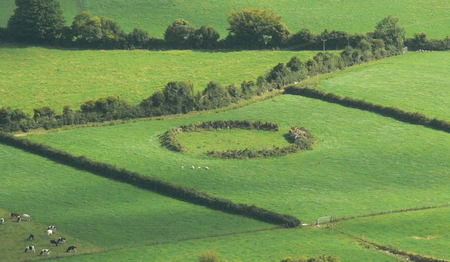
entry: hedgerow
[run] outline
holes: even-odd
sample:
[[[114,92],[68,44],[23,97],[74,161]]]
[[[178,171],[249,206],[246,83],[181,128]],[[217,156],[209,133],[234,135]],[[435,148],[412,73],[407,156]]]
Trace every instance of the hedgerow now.
[[[288,86],[284,91],[285,94],[299,95],[301,96],[318,99],[324,101],[362,110],[367,111],[408,123],[417,125],[421,125],[430,128],[450,133],[450,123],[436,118],[430,118],[418,112],[408,112],[394,107],[390,107],[371,103],[364,100],[356,99],[345,97],[344,98],[332,93],[328,93],[315,89],[292,86]]]
[[[285,136],[286,138],[291,144],[285,147],[276,147],[265,149],[252,150],[252,149],[218,151],[207,151],[206,154],[213,157],[218,157],[228,159],[237,159],[248,158],[265,157],[280,156],[297,152],[301,150],[311,150],[314,143],[315,143],[315,139],[309,131],[302,127],[292,127]],[[210,130],[233,129],[260,130],[269,131],[278,131],[279,129],[278,124],[269,122],[240,120],[229,120],[225,121],[211,121],[199,123],[180,126],[179,128],[169,130],[160,136],[160,141],[163,146],[173,151],[180,152],[185,152],[185,148],[180,144],[177,138],[177,134],[184,132]]]
[[[197,190],[172,184],[157,178],[142,175],[113,165],[92,160],[84,156],[75,156],[67,152],[62,151],[43,144],[28,140],[18,138],[4,132],[0,132],[0,143],[14,147],[46,158],[58,163],[62,164],[98,175],[104,177],[129,184],[183,201],[203,206],[212,209],[243,216],[289,228],[300,226],[300,222],[296,217],[285,214],[281,214],[252,205],[251,206],[239,203],[235,203],[229,200],[212,196],[206,193],[197,191]]]

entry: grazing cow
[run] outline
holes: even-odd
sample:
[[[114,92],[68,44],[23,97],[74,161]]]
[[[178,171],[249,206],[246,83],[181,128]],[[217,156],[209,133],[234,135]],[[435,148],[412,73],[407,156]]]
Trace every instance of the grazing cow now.
[[[196,167],[199,169],[201,169],[201,166]]]
[[[28,240],[30,241],[34,240],[34,234],[30,234]]]
[[[0,218],[0,224],[3,224],[5,222],[4,218]]]
[[[14,218],[16,218],[20,216],[20,213],[18,212],[12,212],[11,215],[12,220]]]
[[[42,254],[46,255],[50,255],[51,251],[48,249],[42,249],[40,253],[40,255],[44,255]]]
[[[66,242],[66,238],[62,237],[59,237],[58,242],[59,243],[65,243]]]
[[[50,240],[50,244],[53,245],[58,246],[59,242],[60,241],[54,240]]]
[[[20,222],[22,218],[20,217],[22,216],[18,216],[16,222]]]
[[[184,166],[181,166],[181,169],[184,170],[185,169]]]
[[[209,170],[209,167],[207,166],[204,168],[207,170]]]
[[[193,169],[195,169],[195,166],[190,167]]]
[[[30,215],[28,214],[23,214],[22,217],[28,221],[30,221],[32,219]]]
[[[31,252],[31,251],[35,252],[35,247],[33,246],[27,246],[24,252],[27,253],[27,252]]]
[[[76,252],[77,251],[77,247],[74,245],[69,247],[68,247],[66,251],[68,253],[73,251]]]
[[[50,229],[48,229],[47,232],[47,236],[49,236],[54,235],[54,231]]]

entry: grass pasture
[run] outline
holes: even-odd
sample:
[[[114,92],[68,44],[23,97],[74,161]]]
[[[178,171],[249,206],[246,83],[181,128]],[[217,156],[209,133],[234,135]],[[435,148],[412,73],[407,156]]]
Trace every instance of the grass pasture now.
[[[317,257],[325,254],[338,256],[343,261],[401,261],[395,257],[372,249],[366,249],[351,239],[334,231],[326,229],[321,229],[301,228],[303,229],[281,230],[277,230],[271,231],[229,236],[224,236],[207,239],[192,240],[175,243],[165,244],[146,247],[131,248],[103,253],[60,259],[63,261],[80,261],[85,262],[121,260],[122,261],[148,261],[150,257],[152,261],[198,261],[198,258],[209,250],[213,250],[220,254],[222,259],[226,259],[226,261],[247,261],[251,262],[266,261],[279,261],[282,259],[290,257],[297,258],[306,258]]]
[[[186,149],[185,153],[203,157],[207,151],[217,150],[221,151],[232,150],[255,149],[253,150],[277,147],[284,147],[290,144],[283,136],[289,130],[271,131],[245,130],[233,129],[235,130],[205,130],[194,132],[184,132],[176,135],[179,141]]]
[[[0,208],[0,217],[5,218],[5,223],[0,226],[0,240],[2,244],[0,247],[0,261],[28,261],[43,258],[38,256],[42,249],[46,248],[51,251],[51,257],[65,257],[74,255],[72,254],[66,254],[65,251],[68,246],[75,245],[79,248],[78,255],[89,253],[99,252],[101,249],[88,241],[83,241],[74,237],[63,230],[57,230],[56,236],[46,236],[46,230],[48,225],[37,222],[33,220],[29,221],[22,220],[20,223],[16,223],[15,220],[10,218],[10,212]],[[61,236],[65,237],[69,242],[61,244],[57,247],[51,245],[49,241],[52,239],[57,239]],[[25,253],[24,250],[29,245],[34,245],[36,251],[35,253],[31,252]],[[29,242],[28,237],[31,233],[35,235],[35,240]]]
[[[350,234],[359,237],[378,244],[395,247],[401,250],[436,258],[450,260],[450,255],[448,251],[450,247],[450,221],[449,217],[450,207],[442,208],[402,213],[356,219],[342,222],[338,229]]]
[[[408,36],[412,36],[417,32],[426,32],[433,38],[443,38],[450,34],[447,24],[450,22],[448,15],[450,11],[450,2],[438,0],[419,1],[415,0],[371,0],[367,1],[353,0],[343,0],[339,1],[327,0],[280,0],[276,1],[264,0],[217,1],[181,0],[166,1],[162,0],[136,0],[132,2],[125,0],[83,0],[79,1],[67,0],[60,0],[69,25],[80,8],[75,2],[81,2],[83,10],[88,10],[96,14],[110,17],[119,23],[126,32],[130,32],[133,28],[138,27],[149,31],[152,36],[162,37],[168,25],[178,18],[186,19],[196,26],[207,25],[214,26],[223,39],[227,34],[227,14],[232,10],[247,7],[254,7],[270,9],[283,17],[285,22],[291,30],[295,32],[303,28],[309,28],[316,32],[321,32],[325,29],[364,33],[369,31],[373,31],[377,22],[387,15],[395,15],[400,17],[402,23],[407,30]],[[1,9],[0,14],[0,26],[5,26],[14,9],[14,0],[0,0]]]
[[[447,76],[450,69],[450,52],[410,52],[405,55],[394,57],[355,67],[348,68],[344,71],[338,72],[321,81],[316,88],[343,96],[362,99],[373,103],[397,107],[407,111],[420,112],[430,117],[436,117],[450,122],[450,78]]]
[[[296,55],[305,60],[314,56],[316,52],[266,51],[218,52],[186,51],[156,51],[136,50],[132,51],[120,50],[101,51],[93,50],[64,50],[8,45],[0,45],[0,107],[5,106],[24,109],[29,112],[34,108],[45,106],[49,106],[58,112],[62,111],[63,106],[69,105],[75,108],[87,100],[111,96],[118,96],[125,99],[131,103],[138,103],[149,96],[156,90],[160,90],[170,81],[191,81],[197,91],[202,91],[211,80],[227,85],[234,83],[240,83],[245,80],[255,80],[259,76],[265,74],[279,62],[287,63],[291,57]]]
[[[297,96],[283,95],[238,109],[217,113],[211,112],[196,116],[187,116],[155,121],[139,121],[127,124],[77,129],[34,136],[30,138],[79,155],[85,155],[96,160],[111,163],[147,175],[159,177],[172,183],[190,187],[239,202],[256,205],[272,210],[297,216],[304,221],[311,222],[321,216],[329,215],[337,217],[364,214],[386,210],[447,203],[450,178],[445,175],[450,167],[448,162],[450,138],[449,134],[418,126],[410,125],[374,114]],[[184,124],[227,119],[240,120],[263,120],[278,123],[281,129],[285,130],[295,125],[306,127],[319,141],[313,150],[275,158],[243,160],[224,160],[173,152],[161,147],[158,136],[167,130]],[[208,165],[211,170],[180,170],[182,166]],[[225,143],[217,145],[222,147]]]
[[[265,229],[273,226],[258,221],[211,210],[165,197],[121,183],[108,180],[88,173],[75,170],[7,146],[0,146],[0,160],[2,183],[0,183],[0,202],[3,209],[0,215],[8,216],[5,210],[31,214],[33,223],[24,222],[18,223],[9,222],[0,226],[0,238],[4,244],[0,245],[0,255],[7,257],[6,261],[17,261],[15,256],[22,253],[27,242],[23,241],[33,230],[37,240],[42,238],[48,225],[57,225],[59,230],[67,236],[68,241],[65,245],[78,244],[79,253],[104,251],[110,249],[155,244],[205,236],[226,234],[243,231]],[[55,256],[60,247],[50,249]]]

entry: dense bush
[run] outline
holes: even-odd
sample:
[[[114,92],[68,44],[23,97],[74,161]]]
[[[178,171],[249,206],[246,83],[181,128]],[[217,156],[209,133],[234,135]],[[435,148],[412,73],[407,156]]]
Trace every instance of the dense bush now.
[[[226,199],[218,198],[190,188],[179,186],[169,183],[154,177],[144,176],[138,173],[134,172],[105,163],[98,162],[87,158],[83,156],[75,156],[63,151],[55,149],[49,146],[32,141],[18,138],[6,133],[0,132],[0,143],[14,147],[46,158],[58,163],[66,165],[81,170],[90,172],[107,178],[126,183],[167,196],[183,201],[207,207],[212,209],[243,216],[274,224],[281,225],[288,228],[300,226],[300,221],[296,218],[289,215],[281,214],[267,210],[254,206],[249,206],[245,204],[237,204]]]
[[[326,93],[322,91],[314,89],[290,86],[283,91],[287,94],[298,95],[322,100],[328,102],[337,104],[348,107],[355,108],[375,113],[398,120],[399,121],[406,122],[411,124],[420,125],[450,133],[450,123],[445,121],[434,118],[432,119],[418,112],[407,112],[397,108],[374,104],[363,100],[346,97],[343,98],[337,95],[330,93]]]
[[[416,50],[428,50],[441,51],[450,50],[450,37],[447,36],[447,37],[441,40],[442,39],[428,39],[426,33],[416,33],[413,38],[409,38],[405,40],[405,45],[409,48],[407,49]]]
[[[228,15],[229,31],[226,41],[229,46],[234,47],[256,49],[268,47],[281,47],[287,40],[290,33],[287,27],[282,21],[282,17],[277,15],[273,12],[268,10],[253,8],[247,8],[239,11],[233,11]]]

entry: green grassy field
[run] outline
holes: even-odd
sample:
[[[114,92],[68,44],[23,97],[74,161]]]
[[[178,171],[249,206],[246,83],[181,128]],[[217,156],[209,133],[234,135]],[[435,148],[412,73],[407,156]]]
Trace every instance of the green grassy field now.
[[[450,136],[446,133],[395,121],[378,115],[302,97],[284,95],[239,109],[218,113],[205,113],[199,116],[183,117],[157,121],[146,121],[110,126],[77,129],[35,136],[30,138],[79,155],[84,155],[100,161],[112,163],[149,176],[156,176],[173,183],[191,187],[239,202],[253,204],[283,213],[289,213],[309,222],[325,215],[340,216],[356,215],[391,209],[444,203],[448,202],[449,177],[445,175],[450,167],[448,163]],[[294,125],[305,126],[319,141],[313,150],[276,158],[243,160],[221,160],[173,152],[161,147],[158,136],[167,130],[185,124],[206,121],[228,119],[264,120],[278,123],[281,129],[287,129]],[[210,167],[209,173],[203,170],[181,170],[182,165],[186,166],[197,165]]]
[[[207,151],[217,150],[222,151],[228,150],[257,149],[263,149],[275,147],[284,147],[290,144],[283,136],[289,130],[281,130],[276,132],[270,131],[244,130],[213,130],[211,131],[183,132],[177,135],[179,141],[186,149],[186,153],[198,156],[204,156]]]
[[[9,45],[0,45],[0,106],[10,106],[14,108],[21,108],[30,112],[34,108],[45,106],[49,106],[58,112],[62,111],[63,106],[68,105],[78,108],[80,104],[87,100],[110,96],[118,96],[127,100],[132,103],[138,103],[149,96],[157,89],[162,89],[169,81],[189,81],[194,83],[196,90],[203,90],[209,81],[214,81],[224,84],[240,83],[245,80],[255,80],[258,76],[263,75],[278,63],[288,61],[291,57],[296,55],[305,60],[311,58],[317,52],[265,51],[218,52],[184,51],[146,51],[142,50],[128,51],[62,50],[37,47],[20,47]]]
[[[321,32],[326,28],[330,30],[341,30],[364,33],[373,30],[377,22],[387,15],[395,15],[401,17],[402,24],[406,27],[409,37],[418,32],[427,32],[431,37],[442,38],[450,34],[447,24],[450,22],[448,15],[450,11],[450,3],[446,1],[434,0],[423,1],[411,0],[372,0],[368,1],[352,0],[335,1],[331,0],[281,0],[277,1],[263,0],[220,1],[176,0],[167,1],[163,0],[136,0],[131,3],[125,0],[82,0],[83,8],[96,14],[111,17],[116,21],[128,32],[137,27],[148,30],[153,36],[162,37],[165,30],[172,21],[178,18],[183,18],[188,20],[194,25],[198,27],[202,25],[213,25],[224,38],[227,34],[227,14],[232,10],[247,7],[255,7],[273,10],[284,18],[285,22],[292,31],[297,31],[303,28],[309,28],[317,32]],[[5,26],[8,19],[14,10],[13,0],[0,0],[0,6],[5,7],[0,14],[0,26]],[[70,24],[74,15],[79,9],[74,0],[60,0],[67,19]]]
[[[366,249],[354,241],[334,231],[325,229],[321,230],[306,228],[296,230],[279,230],[231,236],[227,236],[208,239],[192,240],[175,243],[144,247],[126,249],[93,255],[79,256],[72,258],[62,259],[62,261],[110,261],[114,260],[127,261],[198,261],[199,257],[209,250],[213,250],[220,254],[222,258],[228,261],[277,261],[289,257],[305,258],[316,257],[325,254],[337,256],[343,261],[401,261],[395,257],[370,249]]]
[[[0,247],[1,261],[17,261],[17,258],[23,259],[36,256],[23,253],[24,247],[30,243],[24,240],[32,233],[36,236],[36,249],[48,248],[50,237],[46,236],[47,225],[58,225],[58,237],[63,233],[69,241],[61,247],[51,249],[54,256],[65,252],[64,245],[77,244],[80,254],[87,252],[95,252],[126,247],[133,247],[213,235],[219,235],[243,231],[265,229],[273,226],[258,221],[215,211],[162,196],[124,184],[101,178],[92,174],[72,169],[10,147],[0,145],[0,163],[1,169],[0,198],[1,207],[0,216],[6,217],[6,223],[0,226]],[[12,211],[30,214],[33,218],[32,222],[13,223],[7,218]]]
[[[397,107],[409,111],[420,112],[430,117],[436,117],[450,122],[450,78],[447,76],[450,69],[450,52],[430,52],[426,53],[410,52],[405,55],[395,57],[356,67],[353,67],[341,72],[337,72],[327,79],[321,81],[316,88],[344,96],[363,99],[374,103]]]
[[[450,221],[449,216],[450,208],[441,208],[429,210],[394,214],[344,221],[338,228],[346,233],[380,244],[388,246],[390,245],[399,249],[415,253],[442,259],[450,259],[450,255],[448,251],[450,247]]]

